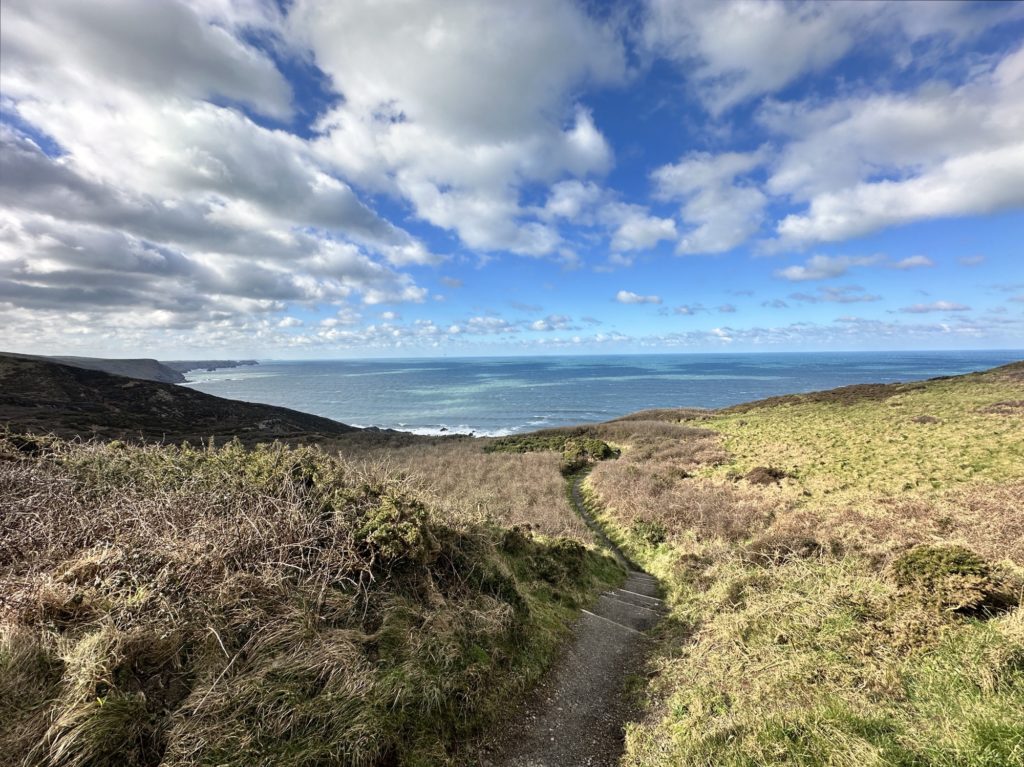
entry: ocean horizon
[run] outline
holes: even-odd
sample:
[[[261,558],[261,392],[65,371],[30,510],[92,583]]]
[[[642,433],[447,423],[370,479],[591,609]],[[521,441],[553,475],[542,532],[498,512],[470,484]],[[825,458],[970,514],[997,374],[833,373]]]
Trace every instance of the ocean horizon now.
[[[188,386],[221,397],[288,407],[356,426],[394,429],[424,435],[461,434],[500,436],[546,428],[604,421],[644,409],[674,407],[717,408],[777,395],[820,390],[861,383],[888,383],[964,374],[1024,359],[1024,350],[837,352],[778,352],[589,355],[335,360],[264,360],[259,365],[188,373]]]

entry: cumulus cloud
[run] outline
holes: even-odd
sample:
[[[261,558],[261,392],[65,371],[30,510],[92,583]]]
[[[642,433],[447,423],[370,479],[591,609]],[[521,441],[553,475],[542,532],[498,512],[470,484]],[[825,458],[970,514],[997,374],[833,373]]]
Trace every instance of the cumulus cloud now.
[[[613,152],[586,108],[572,102],[571,93],[585,83],[619,83],[625,75],[625,52],[614,30],[591,18],[575,2],[535,0],[511,5],[499,2],[337,3],[320,0],[298,0],[288,15],[296,38],[306,46],[344,100],[317,121],[319,155],[361,184],[407,200],[421,219],[456,232],[468,247],[485,251],[507,251],[536,257],[557,252],[561,239],[551,226],[535,219],[519,202],[519,190],[528,183],[553,183],[566,174],[577,177],[609,170]]]
[[[529,324],[529,328],[534,331],[547,332],[562,330],[575,330],[580,329],[574,326],[570,317],[563,315],[550,315],[545,318],[534,321]]]
[[[90,328],[137,326],[186,329],[215,323],[222,332],[210,331],[211,342],[233,329],[266,321],[265,334],[299,327],[267,317],[295,305],[422,301],[426,292],[397,267],[438,262],[422,243],[380,216],[297,135],[263,126],[251,114],[283,121],[293,118],[291,88],[269,55],[246,41],[244,30],[282,21],[272,6],[169,2],[150,7],[120,0],[89,8],[62,0],[44,5],[15,1],[4,4],[2,25],[4,108],[18,119],[0,129],[0,300],[36,313],[41,321],[51,310],[86,311]]]
[[[978,266],[985,262],[986,258],[982,255],[974,255],[960,257],[956,260],[960,265],[970,267]]]
[[[900,308],[898,311],[902,313],[919,314],[938,312],[959,312],[970,311],[971,307],[963,304],[941,300],[929,303],[920,303]]]
[[[652,173],[656,194],[661,200],[682,200],[681,217],[691,228],[684,232],[677,245],[677,252],[681,254],[725,252],[746,241],[761,228],[767,197],[746,176],[768,160],[768,150],[764,148],[749,153],[728,152],[716,155],[704,152],[689,153],[677,163],[659,167]]]
[[[658,295],[642,295],[626,290],[619,290],[615,297],[616,302],[623,304],[661,304],[662,300]]]
[[[766,185],[770,193],[808,204],[805,211],[787,215],[775,226],[780,246],[846,240],[886,227],[941,217],[986,214],[1024,205],[1024,103],[1018,95],[1024,86],[1024,48],[1018,48],[955,88],[933,80],[914,93],[882,93],[841,99],[825,104],[810,102],[774,103],[762,110],[761,120],[766,127],[789,139]]]
[[[804,265],[793,265],[776,271],[775,276],[794,282],[829,279],[844,276],[853,266],[870,266],[879,263],[884,260],[884,256],[867,256],[861,257],[839,256],[829,256],[818,254],[808,259]]]
[[[30,0],[5,0],[3,22],[0,26],[0,45],[4,52],[4,90],[17,95],[38,93],[33,84],[45,80],[50,88],[68,92],[94,89],[98,80],[132,89],[200,99],[216,97],[240,102],[265,115],[278,118],[291,116],[291,88],[268,55],[200,15],[198,9],[179,2],[139,3],[132,0],[114,0],[93,4],[64,0],[41,3]]]
[[[910,45],[926,38],[940,37],[943,45],[955,44],[990,27],[1019,16],[1022,12],[1011,4],[980,10],[961,2],[931,3],[788,3],[777,0],[692,0],[683,4],[672,0],[648,0],[641,40],[650,52],[679,63],[711,113],[717,115],[747,100],[779,91],[806,74],[823,72],[846,55],[865,34],[873,35],[874,45],[896,58]]]
[[[659,241],[676,239],[676,228],[674,219],[651,216],[645,207],[637,205],[621,203],[608,203],[600,212],[601,219],[615,228],[611,240],[612,251],[632,251],[653,248]]]

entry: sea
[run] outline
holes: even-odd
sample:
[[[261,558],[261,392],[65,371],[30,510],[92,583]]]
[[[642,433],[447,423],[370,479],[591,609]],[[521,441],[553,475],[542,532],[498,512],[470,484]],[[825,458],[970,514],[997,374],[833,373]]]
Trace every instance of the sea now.
[[[643,355],[280,361],[265,360],[251,366],[188,373],[189,387],[222,397],[282,406],[334,419],[354,426],[396,429],[424,435],[461,434],[500,436],[550,427],[599,422],[644,409],[675,407],[716,408],[776,395],[827,389],[851,384],[911,381],[977,371],[1024,359],[1024,351],[968,351],[659,354]]]

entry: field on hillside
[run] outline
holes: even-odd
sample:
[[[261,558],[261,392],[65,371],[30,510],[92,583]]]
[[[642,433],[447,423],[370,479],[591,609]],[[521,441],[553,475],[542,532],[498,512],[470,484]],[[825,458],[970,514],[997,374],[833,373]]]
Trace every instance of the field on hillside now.
[[[643,721],[630,727],[625,765],[797,764],[876,765],[1024,765],[1024,619],[1019,608],[1024,588],[1024,364],[978,374],[917,384],[850,388],[827,393],[787,397],[718,412],[656,411],[590,430],[623,446],[622,458],[598,464],[586,482],[591,503],[613,535],[634,558],[667,583],[674,612],[662,629]]]
[[[465,747],[547,668],[579,607],[622,575],[612,560],[590,547],[591,536],[568,502],[565,477],[590,466],[585,488],[592,512],[630,556],[665,582],[672,613],[658,628],[649,679],[636,690],[646,714],[627,730],[625,765],[1024,765],[1024,456],[1024,363],[979,374],[912,384],[865,386],[778,398],[719,411],[658,409],[608,423],[490,440],[354,432],[314,447],[180,447],[64,442],[43,437],[0,434],[0,515],[0,751],[30,765],[183,765],[458,764],[473,759]]]
[[[0,750],[4,763],[69,767],[382,765],[436,765],[448,763],[548,667],[580,606],[623,576],[613,560],[570,537],[536,534],[524,528],[573,533],[573,522],[537,500],[564,486],[553,463],[553,483],[538,487],[539,497],[511,492],[499,503],[454,497],[470,484],[466,475],[439,487],[363,456],[357,465],[315,449],[265,445],[249,452],[236,442],[220,448],[82,444],[8,434],[0,436],[0,516]],[[503,465],[516,471],[544,463],[546,456],[529,456]],[[431,474],[448,470],[423,458],[414,462]],[[445,459],[459,464],[464,456],[456,449]],[[502,462],[488,457],[489,471],[499,472]]]

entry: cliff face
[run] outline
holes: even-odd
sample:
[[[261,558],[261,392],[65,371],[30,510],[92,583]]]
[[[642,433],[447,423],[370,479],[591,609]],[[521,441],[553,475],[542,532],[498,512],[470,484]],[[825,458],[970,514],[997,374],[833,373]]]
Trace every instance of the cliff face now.
[[[62,364],[42,358],[0,354],[0,423],[16,431],[51,433],[65,437],[100,437],[110,439],[141,439],[173,442],[237,437],[246,442],[260,442],[276,440],[303,441],[347,434],[359,430],[331,420],[279,407],[224,399],[173,384],[114,375],[98,370]]]
[[[164,383],[181,383],[187,381],[182,372],[153,359],[144,358],[128,359],[113,359],[71,356],[60,356],[50,357],[34,355],[8,354],[5,356],[56,363],[89,370],[100,371],[108,374]]]

